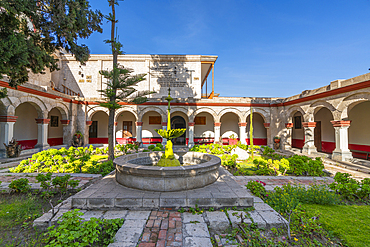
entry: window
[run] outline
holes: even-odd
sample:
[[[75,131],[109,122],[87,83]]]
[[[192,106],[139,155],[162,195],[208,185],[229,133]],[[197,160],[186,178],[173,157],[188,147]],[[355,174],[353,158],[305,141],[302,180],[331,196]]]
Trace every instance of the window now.
[[[131,137],[133,136],[132,133],[132,121],[123,121],[122,137],[125,138]]]
[[[302,129],[301,118],[301,116],[295,116],[294,119],[294,129]]]
[[[50,127],[58,127],[58,120],[59,120],[58,116],[51,116]]]
[[[195,125],[206,125],[206,117],[205,116],[203,117],[195,117],[194,121],[195,123]]]
[[[161,123],[161,116],[149,116],[149,124],[152,125],[160,125]]]

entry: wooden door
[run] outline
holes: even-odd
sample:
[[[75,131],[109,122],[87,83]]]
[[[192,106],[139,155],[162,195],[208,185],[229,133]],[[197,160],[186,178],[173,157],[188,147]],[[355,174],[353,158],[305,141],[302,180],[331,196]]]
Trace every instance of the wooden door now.
[[[99,133],[97,133],[98,127],[98,121],[93,121],[90,127],[89,128],[89,138],[97,138],[97,134]]]
[[[314,132],[314,143],[316,147],[317,151],[321,152],[322,151],[321,138],[321,121],[316,121],[316,126]]]
[[[128,138],[133,136],[132,133],[132,121],[123,121],[123,129],[122,134],[123,136],[121,137],[125,138]]]

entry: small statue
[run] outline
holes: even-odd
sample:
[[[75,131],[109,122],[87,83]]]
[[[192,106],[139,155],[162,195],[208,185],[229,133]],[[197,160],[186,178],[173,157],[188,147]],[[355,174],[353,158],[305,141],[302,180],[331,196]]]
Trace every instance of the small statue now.
[[[83,136],[81,132],[79,131],[77,131],[74,135],[72,141],[72,146],[75,147],[79,147],[83,146],[84,142],[83,144]]]
[[[7,156],[8,158],[12,158],[19,157],[20,154],[22,150],[21,145],[13,138],[9,143],[7,146],[4,142],[4,145],[6,149]]]

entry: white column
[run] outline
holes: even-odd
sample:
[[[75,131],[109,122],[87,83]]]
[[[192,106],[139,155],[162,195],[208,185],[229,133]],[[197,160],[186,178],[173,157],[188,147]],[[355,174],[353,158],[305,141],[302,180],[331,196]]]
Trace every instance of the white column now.
[[[14,135],[14,125],[18,117],[19,116],[0,116],[0,157],[6,157],[6,150],[4,145],[3,144],[4,142],[7,146],[9,143],[12,139]]]
[[[194,134],[195,122],[190,122],[188,123],[189,129],[189,140],[188,147],[190,148],[194,146]]]
[[[317,152],[317,150],[314,144],[314,131],[316,126],[316,122],[302,122],[302,125],[304,129],[304,139],[305,137],[304,145],[302,150],[302,154],[303,153],[311,154],[313,152]]]
[[[285,123],[285,133],[283,133],[284,135],[283,144],[282,148],[283,150],[287,150],[291,149],[292,145],[291,147],[291,143],[292,131],[293,123]]]
[[[332,154],[332,159],[342,161],[346,161],[347,159],[351,159],[353,158],[352,154],[348,148],[348,129],[350,125],[351,121],[331,121],[335,130],[335,141],[336,147]]]
[[[113,145],[115,146],[117,142],[116,141],[116,130],[118,122],[114,122],[113,131]]]
[[[268,147],[273,148],[273,137],[272,139],[271,134],[270,123],[264,123],[264,127],[266,128],[266,132],[267,144]]]
[[[141,144],[142,140],[142,126],[143,122],[136,122],[136,142],[140,142]]]
[[[36,122],[38,126],[38,138],[37,143],[35,146],[35,148],[45,149],[50,147],[50,146],[47,141],[48,141],[48,125],[50,121],[50,119],[36,119]]]
[[[241,144],[246,144],[246,127],[247,123],[239,123],[239,137]]]
[[[162,128],[163,130],[167,130],[167,122],[162,122]],[[167,139],[162,137],[162,144],[164,147],[167,143]]]
[[[217,122],[215,122],[214,125],[214,143],[215,143],[219,142],[220,138],[220,129],[221,123]]]

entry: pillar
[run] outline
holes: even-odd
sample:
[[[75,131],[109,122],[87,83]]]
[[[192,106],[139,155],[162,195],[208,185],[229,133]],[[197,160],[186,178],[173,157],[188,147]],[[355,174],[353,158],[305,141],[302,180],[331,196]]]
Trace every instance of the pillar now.
[[[331,121],[335,130],[335,141],[336,147],[332,154],[332,159],[340,161],[345,161],[349,159],[353,158],[352,154],[348,148],[348,129],[350,125],[351,121]]]
[[[48,125],[50,121],[50,119],[46,119],[40,118],[39,119],[35,119],[38,126],[38,136],[37,143],[35,146],[35,148],[46,149],[50,147],[50,146],[48,143]]]
[[[167,122],[162,122],[161,125],[162,123],[162,128],[163,130],[167,130]],[[162,144],[164,147],[167,143],[167,139],[162,137]]]
[[[194,146],[194,136],[195,122],[190,122],[188,123],[189,129],[189,140],[188,147],[190,148]]]
[[[72,139],[72,135],[73,136],[71,132],[70,123],[72,121],[68,120],[61,120],[61,124],[63,125],[63,144],[67,145],[71,143]]]
[[[6,150],[4,145],[2,144],[4,143],[8,145],[11,140],[13,139],[14,133],[14,125],[18,117],[19,116],[0,116],[0,157],[6,157]]]
[[[284,150],[288,150],[291,149],[291,141],[292,133],[293,123],[285,123],[285,128],[286,126],[284,134],[283,138],[284,137],[282,141],[283,141],[282,149]]]
[[[264,123],[264,127],[266,128],[266,132],[267,144],[268,147],[273,148],[273,137],[272,139],[271,134],[270,123]]]
[[[142,128],[143,122],[136,122],[136,142],[137,142],[141,143],[142,141]]]
[[[113,131],[113,144],[115,147],[116,143],[116,131],[118,123],[119,122],[114,122]]]
[[[215,122],[214,125],[214,143],[216,143],[220,142],[220,129],[221,123],[219,122]],[[221,143],[222,145],[222,141],[221,139]]]
[[[239,128],[239,135],[241,144],[246,144],[246,127],[247,123],[243,122],[239,123],[238,122]]]
[[[314,144],[314,131],[316,126],[316,122],[302,122],[302,125],[304,129],[304,139],[305,137],[304,145],[302,150],[302,154],[303,153],[311,154],[313,152],[317,152],[317,150]]]

